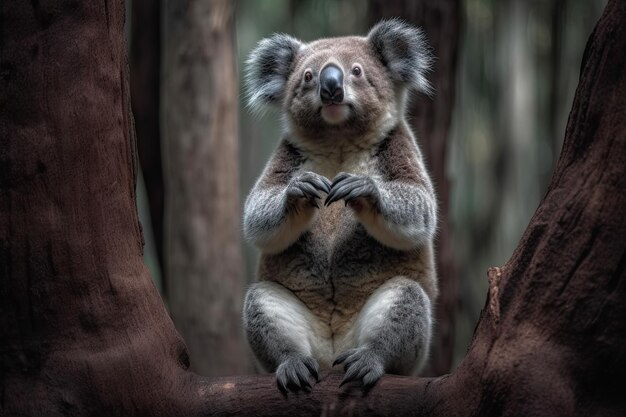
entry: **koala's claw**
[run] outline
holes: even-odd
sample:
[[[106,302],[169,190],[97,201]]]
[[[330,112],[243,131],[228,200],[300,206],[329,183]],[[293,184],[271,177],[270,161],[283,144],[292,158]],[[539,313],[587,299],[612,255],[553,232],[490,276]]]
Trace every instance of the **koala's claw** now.
[[[341,173],[336,176],[331,185],[331,188],[325,201],[325,207],[339,200],[343,199],[347,204],[353,200],[360,198],[366,198],[375,201],[378,199],[378,190],[374,182],[370,177],[345,173]]]
[[[316,360],[308,356],[295,355],[290,357],[279,365],[276,371],[277,384],[280,390],[285,393],[291,390],[294,391],[302,390],[307,391],[311,389],[311,385],[309,381],[309,377],[313,377],[317,381],[319,381],[319,366]]]
[[[320,191],[326,193],[330,192],[331,184],[329,180],[322,176],[312,172],[305,172],[292,180],[288,187],[286,192],[288,197],[293,199],[302,198],[306,198],[311,200],[314,202],[314,206],[318,207],[314,199],[320,199],[321,197]]]
[[[384,373],[384,366],[383,362],[377,354],[370,349],[365,347],[362,347],[348,350],[340,354],[334,361],[333,366],[344,363],[345,374],[340,386],[354,380],[361,379],[364,387],[370,387],[376,383]]]

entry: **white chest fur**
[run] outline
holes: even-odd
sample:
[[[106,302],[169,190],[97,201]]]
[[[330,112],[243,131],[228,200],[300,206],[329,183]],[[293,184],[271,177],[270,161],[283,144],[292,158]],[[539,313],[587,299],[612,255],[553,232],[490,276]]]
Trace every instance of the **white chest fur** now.
[[[376,162],[373,154],[374,150],[370,148],[363,149],[349,144],[343,144],[327,152],[313,153],[309,154],[307,161],[302,165],[302,170],[315,172],[331,180],[339,173],[342,172],[372,176],[376,175]]]

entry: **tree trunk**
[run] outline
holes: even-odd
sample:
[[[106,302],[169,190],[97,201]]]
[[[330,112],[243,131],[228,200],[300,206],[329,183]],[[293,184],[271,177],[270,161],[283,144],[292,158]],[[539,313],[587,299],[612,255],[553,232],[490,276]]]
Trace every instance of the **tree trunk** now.
[[[163,272],[164,189],[160,131],[160,95],[161,37],[160,23],[161,17],[161,1],[149,0],[132,0],[131,50],[130,55],[132,108],[135,119],[139,157],[147,194],[151,223],[159,266]]]
[[[551,147],[555,164],[556,164],[561,146],[561,138],[558,134],[560,129],[558,109],[559,98],[562,94],[560,77],[562,74],[561,67],[564,31],[567,28],[565,15],[568,5],[568,0],[554,0],[550,9],[551,36],[549,60],[549,89],[548,109],[549,113],[548,120],[548,126],[549,132],[552,136]]]
[[[54,2],[1,2],[0,20],[0,416],[81,416],[177,414],[178,394],[183,388],[181,377],[187,359],[185,346],[174,327],[142,260],[142,237],[136,209],[135,186],[138,164],[133,122],[130,109],[129,78],[123,31],[125,9],[120,1],[82,1],[65,0]]]
[[[454,344],[454,320],[457,304],[457,276],[452,245],[449,217],[449,200],[451,188],[446,172],[447,144],[455,98],[455,90],[461,7],[460,0],[419,1],[371,0],[369,9],[370,23],[374,24],[383,18],[399,17],[424,29],[437,57],[434,70],[430,78],[435,90],[435,99],[423,96],[413,98],[409,111],[409,120],[416,134],[430,172],[436,185],[439,202],[439,230],[436,247],[440,292],[435,311],[436,325],[431,348],[431,355],[422,374],[429,376],[439,376],[451,371]]]
[[[243,260],[241,250],[241,217],[239,203],[238,126],[238,96],[233,37],[233,4],[227,0],[183,2],[173,0],[165,2],[163,101],[164,138],[166,146],[167,177],[166,222],[166,277],[169,306],[174,321],[185,339],[193,358],[192,369],[206,375],[227,375],[249,372],[241,322],[241,301],[243,297]]]
[[[68,0],[49,8],[18,2],[2,3],[2,53],[0,65],[0,307],[0,410],[3,415],[89,416],[320,415],[538,416],[542,415],[621,416],[626,414],[621,382],[626,371],[626,273],[626,151],[626,27],[626,4],[619,0],[610,1],[586,48],[580,81],[567,129],[562,153],[547,192],[512,258],[502,267],[489,270],[489,295],[466,359],[453,374],[437,378],[385,377],[367,394],[355,387],[338,388],[341,374],[329,374],[307,394],[281,396],[272,375],[214,378],[202,378],[186,370],[186,349],[177,334],[142,263],[140,230],[135,207],[136,144],[129,110],[128,79],[123,46],[123,9],[119,2],[76,2]]]

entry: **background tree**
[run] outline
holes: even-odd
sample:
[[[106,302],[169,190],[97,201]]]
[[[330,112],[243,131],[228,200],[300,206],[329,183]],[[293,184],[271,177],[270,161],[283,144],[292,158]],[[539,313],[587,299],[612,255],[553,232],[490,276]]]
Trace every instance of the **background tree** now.
[[[474,273],[504,262],[517,245],[550,180],[562,144],[564,131],[578,81],[582,54],[586,40],[606,4],[604,0],[580,2],[551,0],[539,2],[463,0],[462,46],[459,57],[456,100],[446,169],[452,180],[450,215],[458,274],[458,311],[456,319],[455,364],[464,357],[484,300],[488,284]]]
[[[153,240],[159,268],[163,272],[164,189],[160,129],[161,25],[161,1],[145,0],[131,0],[132,14],[130,45],[131,102],[135,121],[139,158],[147,196],[150,222],[144,222],[148,232],[152,232]]]
[[[123,30],[124,20],[123,2],[65,1],[52,2],[2,2],[0,17],[0,355],[0,416],[134,415],[174,414],[183,383],[175,380],[189,361],[185,346],[173,325],[142,260],[142,236],[136,208],[137,149],[130,105],[129,76]]]
[[[166,220],[166,278],[169,305],[173,320],[184,337],[191,353],[197,358],[192,364],[193,369],[206,375],[221,375],[243,373],[249,369],[241,325],[241,302],[243,294],[239,196],[237,79],[234,54],[233,3],[227,0],[182,2],[166,0],[164,10],[162,111],[167,177]]]
[[[423,375],[439,376],[448,372],[452,365],[454,345],[454,322],[457,304],[457,279],[449,216],[450,184],[446,171],[448,137],[450,132],[452,113],[455,100],[456,66],[461,16],[461,0],[441,0],[436,2],[424,0],[408,2],[404,1],[374,0],[370,2],[369,19],[371,26],[383,18],[399,17],[423,29],[427,35],[436,57],[433,73],[429,77],[435,91],[435,98],[422,96],[414,98],[409,107],[409,119],[415,133],[436,187],[439,201],[439,229],[436,247],[440,294],[436,304],[436,326],[431,347],[431,354]]]

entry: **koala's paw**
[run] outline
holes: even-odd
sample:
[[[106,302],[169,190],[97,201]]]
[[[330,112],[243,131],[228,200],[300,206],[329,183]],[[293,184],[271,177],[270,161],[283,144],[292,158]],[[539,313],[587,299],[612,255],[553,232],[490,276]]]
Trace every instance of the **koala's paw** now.
[[[343,199],[346,204],[358,210],[362,208],[365,202],[375,207],[379,203],[380,195],[378,188],[373,179],[367,176],[361,175],[357,175],[346,173],[340,173],[333,180],[330,191],[325,201],[325,205],[327,206],[339,200]]]
[[[312,377],[319,382],[319,366],[316,360],[309,356],[299,355],[295,354],[290,356],[277,367],[276,374],[277,383],[280,390],[285,393],[289,391],[307,390],[311,388],[309,378]]]
[[[340,364],[344,364],[345,375],[340,386],[357,379],[361,379],[364,387],[372,387],[384,373],[384,363],[381,357],[374,351],[366,347],[360,347],[348,350],[339,355],[334,362],[333,366]]]
[[[298,201],[304,199],[310,202],[313,206],[318,207],[317,200],[321,198],[320,192],[329,193],[331,188],[331,182],[326,178],[313,172],[305,172],[291,180],[286,190],[287,199],[289,204],[293,205]]]

